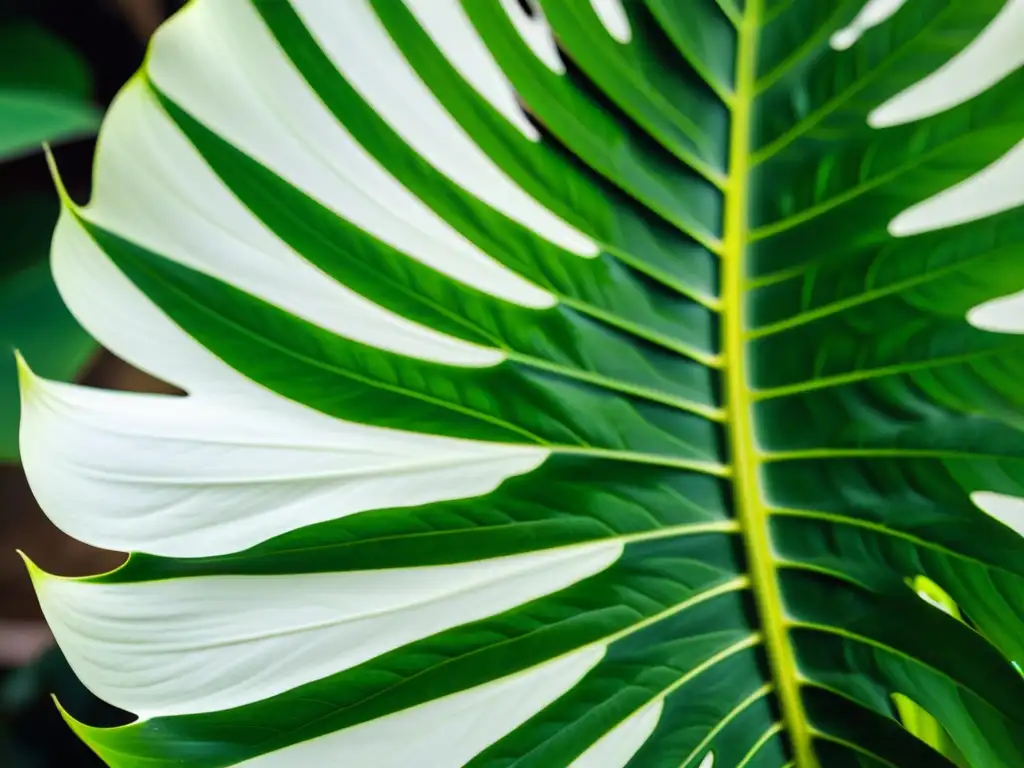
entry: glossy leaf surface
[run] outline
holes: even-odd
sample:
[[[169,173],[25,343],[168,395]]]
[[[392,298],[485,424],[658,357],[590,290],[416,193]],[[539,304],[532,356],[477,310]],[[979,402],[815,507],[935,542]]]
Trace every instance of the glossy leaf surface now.
[[[437,766],[572,768],[933,768],[1024,764],[1024,678],[1017,671],[1024,616],[1022,514],[1021,340],[988,302],[1024,289],[1021,65],[1022,1],[821,2],[817,0],[676,1],[198,0],[158,32],[144,70],[120,94],[101,133],[94,200],[82,208],[67,200],[52,248],[57,283],[76,316],[116,354],[187,391],[186,398],[117,394],[49,382],[23,367],[22,454],[41,505],[64,530],[95,545],[134,552],[122,569],[78,581],[31,570],[47,618],[74,669],[97,694],[140,718],[121,730],[71,723],[111,766]],[[924,578],[957,607],[958,618],[916,587]]]

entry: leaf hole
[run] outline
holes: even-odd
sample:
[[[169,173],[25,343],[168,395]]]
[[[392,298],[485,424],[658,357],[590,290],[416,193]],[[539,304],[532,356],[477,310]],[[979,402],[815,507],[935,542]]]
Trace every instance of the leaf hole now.
[[[904,728],[917,738],[924,742],[957,765],[969,768],[968,763],[948,732],[936,718],[926,709],[909,697],[900,693],[893,693],[891,699],[899,719]]]
[[[959,620],[963,620],[959,607],[949,594],[944,591],[937,583],[925,576],[920,575],[907,579],[907,583],[919,598],[949,615]]]
[[[533,19],[537,17],[537,10],[532,1],[533,0],[517,0],[517,3],[524,14],[530,18]]]

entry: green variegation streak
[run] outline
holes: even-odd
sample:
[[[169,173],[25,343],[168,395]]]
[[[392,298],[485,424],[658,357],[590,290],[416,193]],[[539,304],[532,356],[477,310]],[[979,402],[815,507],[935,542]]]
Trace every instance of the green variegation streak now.
[[[505,613],[438,633],[334,675],[252,704],[208,714],[159,717],[121,729],[76,728],[112,766],[222,768],[511,675],[585,647],[608,646],[605,656],[573,689],[473,758],[471,767],[563,768],[644,705],[663,702],[662,717],[627,768],[694,768],[712,750],[717,768],[948,768],[952,764],[899,724],[891,694],[902,693],[936,718],[974,768],[1024,763],[1024,682],[1007,661],[1024,657],[1024,542],[969,501],[975,489],[1024,495],[1020,337],[995,336],[967,325],[963,313],[979,303],[1024,287],[1017,257],[1024,235],[1019,209],[941,231],[895,240],[886,230],[895,214],[988,166],[1024,136],[1020,71],[961,106],[905,126],[876,131],[866,124],[869,111],[961,51],[1002,7],[1002,0],[917,0],[842,55],[828,50],[828,36],[854,18],[862,3],[809,0],[627,2],[633,40],[624,46],[606,35],[586,0],[543,3],[571,67],[556,76],[529,51],[497,3],[464,3],[467,14],[546,137],[536,144],[525,138],[463,81],[400,2],[370,0],[382,23],[432,93],[505,174],[603,249],[594,260],[566,252],[471,196],[419,157],[338,72],[288,2],[252,0],[282,52],[335,116],[382,166],[468,240],[557,299],[548,311],[520,308],[454,281],[359,230],[241,151],[141,75],[143,85],[237,199],[302,257],[380,306],[450,336],[504,351],[507,360],[493,368],[459,369],[393,354],[336,336],[217,279],[165,259],[82,217],[83,226],[118,267],[181,327],[228,364],[271,390],[337,418],[418,432],[549,448],[549,461],[482,498],[366,512],[293,531],[237,554],[190,559],[134,554],[125,567],[91,581],[122,584],[213,575],[275,575],[452,564],[598,541],[622,543],[621,559],[601,573]],[[922,601],[905,583],[917,575],[941,585],[973,624],[971,628]]]

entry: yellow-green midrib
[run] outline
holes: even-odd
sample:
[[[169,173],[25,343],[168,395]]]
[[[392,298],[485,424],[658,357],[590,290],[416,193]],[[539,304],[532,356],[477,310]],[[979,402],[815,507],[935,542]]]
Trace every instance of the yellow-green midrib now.
[[[763,0],[748,0],[744,14],[740,19],[735,94],[730,135],[729,173],[725,191],[726,196],[722,264],[722,293],[724,369],[729,438],[735,497],[756,604],[769,659],[773,685],[797,768],[819,768],[811,743],[811,734],[803,707],[794,653],[789,641],[769,530],[768,510],[763,498],[760,477],[761,464],[753,422],[753,397],[748,383],[745,352],[745,255],[749,239],[748,214],[752,116],[755,93],[757,43]]]

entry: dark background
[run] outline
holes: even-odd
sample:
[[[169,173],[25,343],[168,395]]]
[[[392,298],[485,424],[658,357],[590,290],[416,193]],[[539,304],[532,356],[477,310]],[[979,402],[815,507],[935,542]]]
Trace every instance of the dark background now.
[[[0,464],[0,751],[0,768],[91,768],[103,765],[71,732],[61,718],[50,696],[56,695],[64,707],[77,718],[92,725],[115,725],[131,721],[131,716],[102,703],[79,684],[47,633],[26,572],[14,549],[23,549],[48,572],[72,576],[101,572],[120,563],[124,555],[94,549],[69,538],[50,524],[34,502],[21,468],[15,464]],[[72,46],[86,59],[94,82],[93,101],[103,109],[142,62],[146,41],[159,21],[182,5],[182,0],[0,0],[0,24],[28,21],[42,26]],[[102,349],[87,365],[78,379],[90,385],[139,391],[165,391],[167,386],[137,371]],[[0,190],[14,195],[52,194],[53,186],[43,156],[39,153],[0,165]],[[62,144],[54,149],[63,178],[72,196],[81,203],[88,199],[94,143],[91,139]],[[17,258],[12,250],[0,251],[0,259]]]

